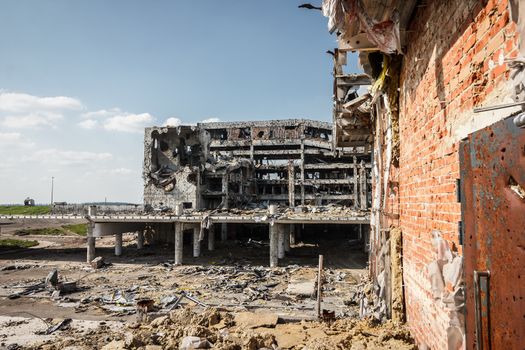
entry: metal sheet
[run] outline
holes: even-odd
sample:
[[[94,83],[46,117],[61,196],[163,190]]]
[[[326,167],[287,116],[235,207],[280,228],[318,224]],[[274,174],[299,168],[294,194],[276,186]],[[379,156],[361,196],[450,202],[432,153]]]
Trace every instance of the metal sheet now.
[[[472,134],[461,144],[460,151],[462,194],[462,217],[464,224],[464,248],[466,295],[466,327],[467,349],[521,349],[525,343],[525,198],[520,197],[520,188],[525,190],[525,130],[515,126],[511,117]],[[485,283],[480,284],[479,276],[484,276]],[[477,329],[479,334],[481,341],[476,341]]]

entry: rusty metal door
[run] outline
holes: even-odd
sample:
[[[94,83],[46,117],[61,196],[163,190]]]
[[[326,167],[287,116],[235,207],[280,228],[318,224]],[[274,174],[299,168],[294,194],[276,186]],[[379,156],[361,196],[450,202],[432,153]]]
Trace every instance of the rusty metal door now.
[[[464,255],[464,271],[466,291],[466,333],[467,349],[525,349],[525,130],[514,125],[511,117],[471,134],[460,146],[460,159],[463,245]]]

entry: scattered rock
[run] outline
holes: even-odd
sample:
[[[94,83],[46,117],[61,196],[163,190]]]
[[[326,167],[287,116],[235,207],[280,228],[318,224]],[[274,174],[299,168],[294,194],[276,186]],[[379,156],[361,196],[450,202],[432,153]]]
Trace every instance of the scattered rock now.
[[[126,348],[124,341],[119,341],[113,340],[115,341],[112,341],[102,347],[101,350],[125,350]]]
[[[242,312],[236,314],[234,318],[235,323],[238,327],[243,328],[273,327],[277,324],[278,320],[278,315],[271,313],[258,313],[246,312]]]
[[[204,338],[202,338],[194,336],[187,336],[181,340],[180,350],[184,350],[203,349],[208,349],[212,347],[212,345]]]
[[[90,264],[92,268],[97,269],[102,268],[105,264],[104,258],[99,256],[93,259]]]

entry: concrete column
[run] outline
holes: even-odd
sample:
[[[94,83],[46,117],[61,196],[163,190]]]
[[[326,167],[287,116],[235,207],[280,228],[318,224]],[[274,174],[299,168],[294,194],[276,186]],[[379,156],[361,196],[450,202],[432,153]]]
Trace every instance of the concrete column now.
[[[211,223],[208,232],[208,249],[209,251],[213,251],[215,248],[215,225]]]
[[[286,252],[290,252],[290,240],[291,234],[290,229],[291,225],[283,225],[284,227],[284,251]]]
[[[222,178],[222,189],[223,197],[222,195],[223,207],[221,208],[225,209],[229,209],[229,171],[226,171]]]
[[[96,238],[94,237],[93,236],[93,232],[95,225],[91,220],[88,223],[87,228],[88,232],[87,233],[87,253],[86,260],[89,264],[95,257],[96,252],[95,249],[95,242]],[[96,206],[89,206],[88,209],[88,215],[89,217],[97,215],[96,214]]]
[[[198,228],[193,228],[193,257],[199,257],[200,255],[200,246],[199,233],[200,233]]]
[[[96,238],[91,236],[88,236],[87,239],[87,262],[90,263],[95,257],[95,242]]]
[[[292,208],[295,206],[295,171],[294,164],[293,160],[289,160],[288,167],[288,187],[289,203],[289,207]]]
[[[121,256],[122,254],[123,236],[123,234],[122,233],[119,233],[115,234],[115,256]]]
[[[285,256],[285,234],[284,225],[280,224],[277,225],[278,237],[278,257],[279,259],[283,259]]]
[[[295,224],[290,224],[290,245],[295,245],[296,243],[296,238],[295,234],[296,226]]]
[[[137,232],[137,249],[143,249],[144,241],[144,230],[143,232],[142,230]]]
[[[270,249],[270,267],[277,267],[278,265],[278,239],[277,226],[276,224],[272,225],[270,223],[269,227]]]
[[[174,223],[175,229],[175,249],[174,264],[177,265],[181,265],[183,260],[183,227],[182,223],[178,222]]]
[[[358,210],[360,208],[359,203],[359,178],[357,161],[357,157],[353,155],[353,185],[354,199],[353,206],[354,210]]]
[[[222,223],[221,226],[221,241],[226,241],[228,237],[228,232],[227,223]]]
[[[362,226],[362,224],[357,225],[359,226],[358,235],[358,239],[361,241],[363,237]]]

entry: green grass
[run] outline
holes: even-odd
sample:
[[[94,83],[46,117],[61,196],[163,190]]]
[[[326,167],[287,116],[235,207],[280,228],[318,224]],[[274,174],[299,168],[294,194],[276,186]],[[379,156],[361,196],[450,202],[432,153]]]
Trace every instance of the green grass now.
[[[0,206],[0,215],[41,215],[48,214],[52,211],[50,206],[25,206],[19,205],[21,206]]]
[[[64,225],[60,227],[56,228],[42,228],[26,229],[22,229],[15,231],[15,235],[21,235],[19,236],[30,235],[46,235],[61,236],[74,234],[84,236],[86,236],[87,232],[87,224],[72,224],[70,225]]]
[[[87,224],[73,224],[69,225],[65,225],[61,227],[66,230],[74,233],[78,235],[85,236],[87,235]]]
[[[22,229],[15,231],[15,235],[23,236],[28,235],[67,235],[68,233],[64,230],[61,228],[36,228],[32,229]]]
[[[0,248],[27,248],[35,246],[39,245],[38,244],[38,242],[33,240],[27,240],[7,239],[0,239]]]

